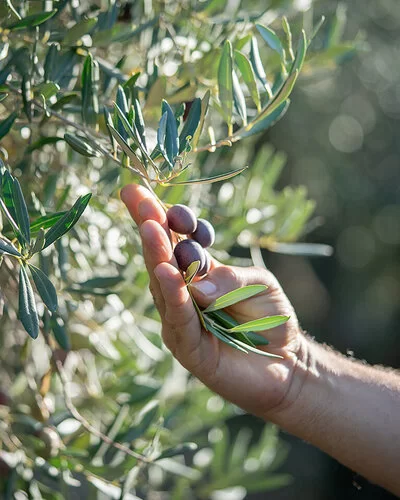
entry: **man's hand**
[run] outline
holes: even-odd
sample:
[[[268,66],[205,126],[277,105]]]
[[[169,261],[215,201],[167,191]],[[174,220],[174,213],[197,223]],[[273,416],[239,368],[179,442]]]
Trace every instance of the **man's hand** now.
[[[164,341],[179,361],[211,389],[249,412],[274,422],[293,434],[312,443],[355,471],[400,496],[400,476],[397,472],[400,455],[400,377],[398,373],[373,367],[350,360],[328,348],[312,341],[302,334],[292,307],[273,275],[263,268],[242,268],[225,266],[214,260],[207,276],[192,285],[193,294],[200,306],[206,306],[216,298],[238,287],[253,284],[264,284],[269,287],[264,293],[230,307],[228,311],[239,323],[269,315],[290,315],[290,320],[285,324],[264,333],[271,343],[265,347],[268,351],[281,355],[283,359],[267,358],[253,353],[245,354],[230,347],[202,329],[183,279],[177,268],[164,211],[148,190],[136,185],[128,185],[121,191],[121,197],[140,229],[145,260],[150,277],[150,287],[162,320]]]
[[[245,354],[221,342],[202,328],[182,276],[178,269],[173,253],[170,234],[164,210],[147,189],[137,185],[128,185],[121,192],[121,198],[140,229],[144,256],[150,279],[150,288],[161,317],[164,342],[181,364],[215,392],[253,414],[266,418],[272,413],[290,405],[298,397],[305,374],[303,361],[304,353],[304,341],[293,308],[273,275],[264,268],[244,268],[225,266],[214,260],[207,277],[195,281],[191,286],[193,295],[200,306],[205,307],[218,297],[239,287],[254,284],[264,284],[269,287],[265,292],[228,308],[227,312],[240,323],[266,316],[277,315],[287,315],[291,318],[286,324],[263,333],[270,343],[265,349],[272,353],[281,355],[283,359],[267,358],[253,353]]]

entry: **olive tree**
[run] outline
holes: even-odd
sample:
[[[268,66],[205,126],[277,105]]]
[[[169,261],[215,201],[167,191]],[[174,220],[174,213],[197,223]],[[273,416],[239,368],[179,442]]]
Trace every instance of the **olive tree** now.
[[[213,492],[239,486],[246,492],[277,488],[289,482],[287,475],[275,472],[287,454],[275,427],[266,424],[260,433],[244,426],[238,434],[230,432],[226,422],[241,411],[211,393],[181,368],[161,344],[159,319],[147,289],[148,279],[137,234],[118,197],[119,188],[128,182],[143,183],[166,208],[182,202],[213,223],[217,236],[211,254],[226,263],[263,264],[260,248],[286,253],[329,255],[330,247],[299,242],[311,227],[315,207],[304,186],[274,189],[286,157],[266,142],[265,132],[288,111],[293,88],[303,73],[317,77],[354,51],[354,43],[342,42],[342,16],[314,20],[311,5],[301,13],[301,2],[273,1],[266,8],[263,2],[192,1],[164,2],[104,0],[6,1],[0,7],[2,37],[0,48],[0,285],[1,328],[0,473],[5,498],[20,498],[23,491],[31,498],[93,498],[101,491],[107,498],[150,498],[158,492],[166,498],[209,498]],[[229,332],[218,319],[198,310],[205,327],[233,348],[268,356],[268,349],[257,350],[257,333]],[[195,262],[184,275],[188,284],[199,269]],[[257,293],[257,289],[236,292],[235,301]]]

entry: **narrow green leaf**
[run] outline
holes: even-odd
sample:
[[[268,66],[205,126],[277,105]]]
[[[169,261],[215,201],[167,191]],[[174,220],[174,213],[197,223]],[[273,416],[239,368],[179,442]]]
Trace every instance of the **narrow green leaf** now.
[[[162,104],[162,110],[163,116],[166,112],[167,117],[165,135],[165,149],[169,163],[173,166],[175,162],[175,158],[179,152],[179,137],[175,117],[173,112],[167,101],[163,99]]]
[[[0,93],[0,102],[4,101],[8,96],[10,94],[4,93]]]
[[[165,159],[170,163],[169,160],[166,150],[165,145],[166,137],[167,117],[167,113],[165,112],[161,117],[160,121],[159,122],[157,133],[157,141],[158,147],[162,154]],[[172,164],[170,166],[172,169]]]
[[[246,126],[247,124],[247,111],[245,99],[243,92],[241,88],[240,83],[237,76],[233,70],[232,74],[233,88],[233,95],[235,108],[237,112],[241,118],[243,125]]]
[[[238,68],[248,89],[253,100],[256,106],[259,112],[261,108],[260,97],[258,87],[256,81],[256,77],[252,66],[250,62],[245,55],[240,52],[236,50],[235,53],[235,61]]]
[[[21,257],[21,253],[10,243],[1,238],[0,239],[0,255],[4,253],[16,256]]]
[[[51,327],[55,338],[60,347],[66,351],[69,351],[71,348],[70,341],[65,325],[64,321],[60,317],[56,315],[52,315],[50,322]]]
[[[230,128],[232,124],[233,102],[233,83],[232,72],[233,68],[232,59],[232,47],[230,42],[228,39],[223,46],[218,71],[218,78],[219,98],[221,105],[223,114],[229,128]]]
[[[116,101],[116,105],[119,109],[125,118],[127,118],[129,110],[125,92],[124,92],[123,88],[119,84],[117,91]],[[128,136],[127,132],[119,117],[117,115],[116,118],[115,127],[121,136],[127,141]]]
[[[6,118],[2,121],[0,123],[0,139],[1,139],[7,135],[12,127],[18,115],[18,113],[14,111]]]
[[[97,23],[97,18],[90,18],[88,19],[84,19],[73,26],[67,30],[64,38],[62,43],[66,46],[70,46],[73,45],[83,36],[91,32]]]
[[[270,342],[264,337],[254,332],[250,331],[249,331],[245,333],[247,334],[246,335],[249,339],[255,346],[259,346],[268,345]]]
[[[212,317],[212,315],[216,314],[213,317],[212,326],[218,330],[222,334],[230,336],[230,331],[223,325],[227,323],[225,318],[221,315],[226,314],[225,311],[215,311],[211,313],[206,313],[208,317]],[[255,347],[255,346],[249,338],[245,332],[235,332],[234,338],[243,342],[243,344]],[[216,315],[220,312],[220,316]],[[232,318],[231,321],[232,323]]]
[[[124,90],[125,89],[128,89],[132,91],[135,85],[137,80],[142,72],[138,71],[132,75],[123,85]]]
[[[290,26],[286,17],[287,16],[283,16],[282,21],[282,26],[285,33],[286,37],[287,55],[289,56],[289,60],[292,61],[294,60],[294,56],[292,44],[292,35]]]
[[[190,110],[188,114],[180,135],[179,140],[180,145],[179,149],[179,153],[184,152],[188,144],[192,139],[200,123],[201,117],[202,106],[202,102],[200,98],[195,98],[191,105]]]
[[[211,317],[214,321],[218,322],[218,324],[227,329],[230,329],[240,324],[227,313],[223,310],[218,310],[206,314]],[[250,340],[250,343],[255,346],[260,345],[268,345],[269,341],[264,337],[253,332],[246,332],[245,336],[248,344]]]
[[[45,244],[43,248],[46,248],[57,240],[72,228],[82,215],[88,204],[92,195],[91,193],[90,193],[83,196],[79,197],[71,209],[52,226],[46,234],[45,240]]]
[[[63,109],[63,107],[74,102],[74,101],[78,102],[78,94],[76,93],[71,92],[71,93],[64,94],[62,97],[58,98],[57,102],[52,105],[51,104],[51,109],[55,111],[60,110],[58,109]]]
[[[324,15],[322,15],[320,19],[314,27],[308,43],[309,46],[320,30],[326,19]]]
[[[239,324],[236,320],[229,315],[226,311],[222,310],[218,310],[210,312],[206,313],[206,314],[224,328],[227,329],[233,328],[235,326]]]
[[[113,287],[124,281],[123,276],[109,276],[105,277],[96,277],[77,284],[77,286],[84,288],[93,288],[91,289],[100,288],[108,288]]]
[[[257,23],[256,27],[258,31],[264,40],[270,47],[270,48],[278,53],[282,61],[285,59],[285,53],[281,42],[279,38],[273,30],[269,28]]]
[[[200,267],[200,261],[196,261],[192,262],[187,269],[185,275],[185,281],[186,285],[190,285],[197,273]]]
[[[39,252],[43,249],[45,241],[45,232],[43,228],[40,228],[39,231],[38,235],[34,243],[29,252],[30,256],[34,255],[34,254]]]
[[[235,290],[227,293],[217,299],[206,308],[203,312],[205,313],[225,308],[229,306],[247,299],[256,295],[266,290],[268,287],[264,285],[250,285]]]
[[[279,107],[283,102],[287,100],[291,93],[297,80],[299,72],[296,68],[293,73],[291,73],[278,93],[274,98],[272,102],[267,105],[257,119],[255,123],[269,115]]]
[[[127,118],[115,102],[115,109],[129,137],[134,141],[136,145],[140,150],[144,158],[148,160],[151,164],[156,171],[157,167],[148,153],[146,148],[142,141],[139,133],[134,122],[130,124]],[[115,133],[110,130],[114,137],[120,145],[123,150],[132,160],[131,155],[133,152],[134,156],[133,162],[136,168],[146,176],[146,170],[142,163],[127,143],[118,132],[114,129]],[[121,145],[121,141],[123,141],[123,146]],[[129,153],[125,150],[128,148]]]
[[[160,459],[173,457],[179,455],[181,455],[189,451],[190,452],[196,451],[198,449],[198,445],[196,443],[192,442],[186,442],[188,443],[184,443],[178,444],[178,445],[171,448],[169,448],[163,451],[156,459],[156,460]]]
[[[300,72],[304,62],[307,49],[308,46],[306,34],[304,30],[304,28],[301,33],[301,36],[299,41],[295,59],[291,70],[291,74],[296,71]]]
[[[205,119],[209,104],[209,101],[211,93],[210,90],[207,90],[201,101],[201,114],[199,124],[195,133],[193,137],[192,143],[192,147],[195,148],[197,145],[204,126]]]
[[[135,169],[142,175],[146,177],[147,173],[141,162],[133,150],[120,135],[116,129],[112,126],[108,124],[108,129],[113,137],[121,148],[123,152],[127,155],[132,162]]]
[[[111,143],[112,147],[112,152],[116,154],[117,148],[117,144],[118,144],[111,132],[110,127],[114,128],[114,126],[111,115],[108,110],[106,106],[104,108],[104,116],[105,122]]]
[[[3,200],[3,199],[0,198],[0,206],[3,211],[13,230],[15,234],[20,242],[23,241],[23,237],[15,221],[11,215],[8,209]]]
[[[18,180],[15,177],[13,180],[13,202],[15,210],[16,216],[16,221],[25,241],[25,243],[30,244],[30,228],[29,215],[25,200]]]
[[[4,172],[2,179],[1,192],[4,203],[7,209],[15,224],[16,224],[17,218],[14,202],[13,194],[14,188],[14,178],[7,169]]]
[[[57,309],[58,305],[57,294],[54,286],[44,272],[40,269],[30,264],[28,264],[33,280],[36,286],[38,292],[44,303],[50,312],[54,313]]]
[[[42,137],[28,146],[25,151],[26,154],[29,154],[36,150],[41,148],[46,145],[49,145],[54,144],[63,139],[62,137],[52,136],[48,136],[50,137]]]
[[[341,41],[346,26],[347,18],[347,6],[343,3],[339,3],[337,7],[335,16],[331,20],[325,42],[325,47],[329,47],[333,46],[337,44]]]
[[[275,316],[266,317],[255,320],[250,321],[243,324],[238,325],[230,329],[230,332],[264,331],[265,330],[277,327],[287,322],[290,316],[275,315]]]
[[[270,251],[287,255],[297,255],[313,257],[330,257],[333,253],[333,247],[329,245],[313,243],[309,243],[275,242],[269,249]]]
[[[60,86],[56,83],[49,81],[38,86],[36,90],[35,91],[42,96],[45,100],[49,100],[49,99],[57,94],[60,90]]]
[[[194,179],[186,181],[163,183],[163,185],[173,186],[176,185],[202,184],[208,184],[228,179],[238,175],[245,171],[249,167],[245,166],[236,170],[202,179]]]
[[[51,227],[62,217],[68,212],[62,211],[39,217],[31,223],[30,227],[31,235],[35,235],[39,232],[41,228],[46,229]]]
[[[18,30],[26,28],[32,28],[40,25],[48,20],[56,14],[58,10],[54,10],[49,12],[43,12],[36,14],[31,15],[13,23],[9,24],[6,28],[12,31]]]
[[[227,337],[240,347],[242,347],[248,351],[246,352],[252,352],[259,355],[266,357],[281,359],[283,359],[283,357],[282,356],[263,351],[257,348],[244,343],[238,339],[229,335],[227,335]]]
[[[228,336],[223,334],[217,329],[208,322],[207,323],[207,328],[205,328],[209,331],[216,337],[223,342],[232,347],[242,352],[247,354],[249,352],[244,347],[233,341],[233,339]]]
[[[85,60],[82,72],[81,84],[82,86],[81,92],[82,102],[82,118],[85,124],[95,125],[97,121],[97,115],[99,111],[98,97],[97,93],[98,89],[99,71],[98,63],[94,61],[92,55],[89,53]]]
[[[97,149],[93,146],[93,142],[88,140],[88,139],[81,136],[75,134],[65,133],[64,135],[64,139],[70,147],[80,154],[87,157],[101,157],[102,153]]]
[[[34,339],[38,338],[39,328],[39,322],[34,295],[25,267],[21,264],[19,275],[19,309],[18,316],[28,334]]]
[[[135,125],[143,145],[146,150],[147,150],[146,138],[145,125],[142,113],[140,104],[138,100],[139,99],[133,99],[133,103],[135,114],[135,118],[134,123]]]
[[[290,102],[289,100],[286,100],[271,113],[256,121],[249,124],[247,128],[243,130],[236,136],[238,140],[251,136],[266,130],[272,126],[283,117],[288,109]]]
[[[55,73],[55,67],[57,63],[57,58],[59,57],[60,49],[60,45],[57,43],[52,43],[49,47],[46,57],[44,65],[44,78],[45,82],[53,81]]]
[[[267,80],[266,75],[261,59],[259,52],[257,39],[253,36],[251,39],[250,60],[256,76],[262,84],[268,93],[269,97],[272,97],[272,94],[270,86]]]

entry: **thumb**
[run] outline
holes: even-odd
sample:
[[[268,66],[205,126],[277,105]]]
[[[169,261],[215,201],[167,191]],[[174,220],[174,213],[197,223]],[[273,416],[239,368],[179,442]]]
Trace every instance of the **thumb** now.
[[[239,287],[240,285],[240,278],[234,267],[220,266],[210,271],[205,278],[191,283],[191,291],[197,303],[202,307],[206,307],[216,299],[221,296]]]
[[[230,266],[220,266],[213,269],[208,273],[206,277],[200,280],[192,282],[191,289],[193,295],[197,303],[202,307],[206,307],[216,299],[221,296],[238,288],[249,285],[258,284],[268,285],[269,293],[280,287],[277,280],[269,271],[263,268],[253,267],[246,268]]]

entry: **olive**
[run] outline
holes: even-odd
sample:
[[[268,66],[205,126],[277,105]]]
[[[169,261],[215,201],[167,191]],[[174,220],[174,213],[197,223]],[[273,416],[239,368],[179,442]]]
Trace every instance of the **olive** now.
[[[197,226],[197,220],[195,215],[192,210],[188,207],[184,205],[177,204],[168,209],[167,214],[168,225],[171,230],[177,233],[182,234],[188,234],[192,233],[196,230]]]
[[[199,218],[197,221],[197,227],[195,231],[191,235],[190,233],[190,237],[196,241],[204,248],[212,246],[215,240],[215,231],[211,223],[204,219]]]
[[[181,241],[175,246],[174,252],[178,265],[181,270],[186,271],[190,264],[195,261],[200,261],[200,270],[205,265],[206,261],[205,253],[203,249],[200,244],[195,241],[190,239],[185,240]]]

